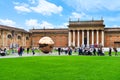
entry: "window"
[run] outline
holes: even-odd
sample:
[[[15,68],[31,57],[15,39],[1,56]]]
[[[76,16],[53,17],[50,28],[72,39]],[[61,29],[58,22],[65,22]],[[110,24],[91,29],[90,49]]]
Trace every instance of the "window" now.
[[[21,39],[21,36],[18,36],[18,39]]]
[[[26,40],[29,40],[29,37],[27,35]]]
[[[12,39],[12,36],[9,34],[7,37],[7,38]]]

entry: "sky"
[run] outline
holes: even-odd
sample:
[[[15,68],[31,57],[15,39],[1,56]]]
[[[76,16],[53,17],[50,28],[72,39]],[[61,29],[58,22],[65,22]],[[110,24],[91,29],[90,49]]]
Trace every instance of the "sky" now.
[[[68,22],[69,22],[69,18],[74,21],[78,20],[85,21],[94,19],[95,20],[99,20],[103,19],[104,21],[105,27],[120,27],[120,0],[0,0],[0,25],[5,25],[23,29],[27,30],[32,29],[43,29],[44,27],[47,28],[67,28]]]

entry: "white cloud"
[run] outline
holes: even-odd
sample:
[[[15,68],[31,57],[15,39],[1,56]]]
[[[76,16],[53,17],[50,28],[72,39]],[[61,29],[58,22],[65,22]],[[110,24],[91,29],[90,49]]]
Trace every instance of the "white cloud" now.
[[[37,22],[39,21],[36,19],[29,19],[28,21],[27,19],[25,23],[28,28],[29,26],[29,29],[35,28],[36,29],[43,29],[45,27],[47,29],[60,28],[67,28],[68,23],[64,23],[61,25],[55,25],[50,23],[46,21]]]
[[[107,28],[120,28],[120,25],[113,25],[109,26],[111,25],[106,25]]]
[[[120,25],[113,25],[112,27],[116,28],[120,27]]]
[[[116,11],[120,10],[120,0],[114,0],[116,1],[112,0],[93,0],[95,1],[91,0],[63,0],[64,2],[78,11],[84,10],[89,11],[98,11],[103,9],[107,9],[112,11]]]
[[[56,14],[60,14],[63,9],[61,6],[58,6],[52,3],[48,2],[45,0],[39,0],[39,4],[38,5],[34,7],[30,7],[30,9],[31,9],[35,12],[40,13],[44,15],[51,15],[52,13]]]
[[[19,3],[15,6],[14,7],[15,9],[20,12],[31,12],[30,8],[29,10],[29,5],[25,4],[26,3],[20,4]]]
[[[32,28],[35,27],[35,28],[39,28],[40,25],[36,19],[29,19],[31,20],[26,20],[25,24],[27,25],[25,26],[28,26]]]
[[[83,13],[72,12],[72,16],[69,17],[72,18],[81,18],[87,16],[85,15],[87,14]]]
[[[13,28],[16,24],[17,23],[13,21],[8,19],[0,19],[0,24],[9,26],[13,26]]]
[[[33,28],[33,27],[38,29],[45,28],[43,27],[48,28],[55,28],[53,27],[55,26],[50,23],[46,21],[42,21],[41,23],[37,21],[39,20],[35,19],[29,19],[31,20],[26,20],[26,24],[25,22],[26,26],[27,26],[31,28]]]
[[[118,15],[119,16],[114,17],[116,16],[108,17],[103,18],[107,21],[114,22],[119,22],[120,20],[120,16]]]
[[[86,20],[90,19],[91,21],[92,17],[93,16],[88,15],[83,12],[80,13],[76,12],[72,12],[70,18],[73,22],[75,19],[75,21],[79,19],[80,20],[85,20],[88,19]]]
[[[52,24],[46,21],[41,21],[43,22],[39,25],[43,28],[45,27],[46,28],[52,28],[56,27]]]
[[[36,2],[36,0],[29,0],[29,1],[31,4],[35,4]]]
[[[13,7],[18,11],[23,12],[34,12],[39,13],[43,15],[47,15],[56,14],[60,14],[60,16],[63,9],[62,6],[58,6],[52,3],[47,1],[48,0],[30,0],[28,1],[32,4],[37,4],[35,5],[31,5],[30,7],[30,4],[15,2],[13,3],[17,6]]]
[[[58,25],[57,28],[69,28],[66,26],[70,23],[67,22],[65,23],[61,24],[63,25]]]

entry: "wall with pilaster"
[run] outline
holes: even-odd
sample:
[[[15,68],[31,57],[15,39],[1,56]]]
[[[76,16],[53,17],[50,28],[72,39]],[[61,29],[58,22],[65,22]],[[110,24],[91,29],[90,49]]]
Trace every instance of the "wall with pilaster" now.
[[[120,33],[118,32],[114,32],[110,31],[112,32],[105,32],[105,47],[120,47],[120,44],[116,45],[115,42],[120,42]]]
[[[16,32],[15,30],[14,34],[15,35],[13,35],[11,30],[6,30],[2,29],[1,31],[0,29],[0,48],[5,48],[3,47],[10,48],[11,48],[13,43],[14,44],[16,45],[16,44],[20,46],[23,46],[25,48],[30,46],[31,44],[30,45],[31,40],[29,40],[31,39],[26,40],[26,36],[28,36],[30,38],[29,33],[20,32]],[[11,35],[11,38],[8,38],[8,35]],[[21,39],[18,39],[18,36],[21,36]]]
[[[63,47],[68,46],[68,33],[53,33],[55,32],[51,33],[47,32],[49,33],[46,33],[46,35],[43,33],[32,33],[32,43],[33,45],[31,46],[35,47],[39,47],[39,43],[38,43],[41,38],[45,36],[47,36],[51,38],[53,39],[51,40],[53,40],[55,44],[53,45],[56,47]]]

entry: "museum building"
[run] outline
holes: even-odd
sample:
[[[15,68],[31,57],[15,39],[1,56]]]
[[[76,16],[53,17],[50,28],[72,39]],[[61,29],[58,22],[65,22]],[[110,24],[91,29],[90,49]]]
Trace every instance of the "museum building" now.
[[[96,20],[84,21],[80,21],[79,19],[76,21],[69,20],[69,23],[68,28],[50,29],[32,29],[31,28],[30,33],[32,33],[32,42],[33,46],[38,46],[38,42],[41,37],[48,36],[52,38],[54,40],[55,44],[54,46],[57,47],[63,47],[72,46],[76,47],[87,46],[91,47],[92,46],[96,46],[96,47],[100,45],[106,47],[120,47],[120,28],[105,28],[104,20],[100,19],[102,20]]]
[[[0,48],[6,48],[4,47],[9,48],[16,48],[20,46],[27,47],[29,47],[31,44],[30,45],[31,41],[30,34],[31,36],[31,34],[25,30],[23,29],[11,27],[10,26],[0,25]]]
[[[89,47],[94,46],[96,47],[100,45],[106,47],[120,47],[120,28],[106,28],[104,22],[104,20],[98,20],[80,21],[79,19],[75,21],[69,20],[69,24],[65,26],[68,26],[68,28],[64,28],[50,29],[31,29],[28,31],[27,31],[23,29],[11,27],[10,26],[0,25],[0,47],[9,47],[7,48],[22,46],[26,48],[27,47],[39,47],[39,41],[42,37],[47,36],[53,39],[54,43],[55,43],[54,46],[57,47],[65,47],[69,46],[80,47],[88,46]]]

